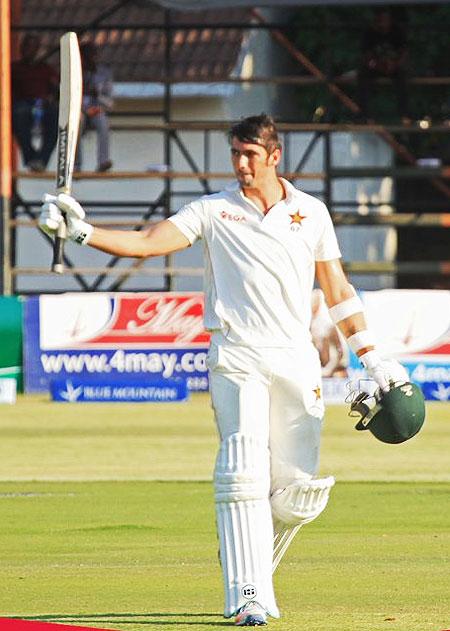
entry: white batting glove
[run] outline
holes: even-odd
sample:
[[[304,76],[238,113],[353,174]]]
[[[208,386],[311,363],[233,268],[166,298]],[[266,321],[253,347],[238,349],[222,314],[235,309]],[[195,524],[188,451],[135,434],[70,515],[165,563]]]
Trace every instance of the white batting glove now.
[[[394,385],[400,383],[404,383],[409,381],[409,375],[403,366],[395,360],[382,360],[376,351],[368,351],[359,358],[370,377],[375,381],[382,391],[388,391]]]
[[[49,194],[44,194],[42,209],[38,222],[40,229],[53,238],[60,224],[64,219],[61,211],[65,212],[67,224],[67,237],[71,240],[81,245],[86,245],[93,231],[93,226],[83,220],[85,216],[85,211],[77,201],[69,195],[61,193],[57,196]]]

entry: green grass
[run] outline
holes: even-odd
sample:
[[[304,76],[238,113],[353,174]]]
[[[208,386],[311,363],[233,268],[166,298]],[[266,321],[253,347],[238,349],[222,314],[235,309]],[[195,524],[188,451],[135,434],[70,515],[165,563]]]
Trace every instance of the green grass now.
[[[54,405],[39,397],[21,397],[17,405],[0,407],[0,480],[0,558],[1,576],[0,615],[131,631],[178,629],[196,631],[234,626],[222,618],[222,585],[217,553],[212,492],[210,478],[217,438],[206,396],[196,396],[188,405]],[[324,433],[322,473],[336,473],[338,481],[324,515],[300,532],[276,573],[275,582],[282,618],[269,624],[280,631],[437,631],[450,628],[450,598],[449,561],[450,539],[448,500],[450,492],[448,455],[449,407],[438,404],[429,406],[427,426],[412,442],[398,446],[384,446],[366,433],[355,432],[343,408],[330,408]]]
[[[188,404],[69,404],[50,402],[47,396],[20,396],[17,406],[0,406],[0,437],[2,448],[0,463],[0,480],[210,480],[215,457],[217,437],[208,395],[195,395]],[[347,417],[347,407],[330,405],[327,412],[323,436],[321,471],[324,475],[331,473],[339,480],[381,480],[450,481],[449,451],[442,447],[450,442],[450,407],[447,403],[428,404],[426,425],[417,437],[401,445],[383,445],[368,432],[358,432],[353,429],[356,420]]]
[[[5,454],[0,463],[0,480],[94,480],[161,479],[171,480],[194,479],[210,479],[216,448],[216,433],[207,395],[195,396],[188,404],[75,404],[53,403],[42,395],[20,397],[17,406],[1,408],[0,434]]]

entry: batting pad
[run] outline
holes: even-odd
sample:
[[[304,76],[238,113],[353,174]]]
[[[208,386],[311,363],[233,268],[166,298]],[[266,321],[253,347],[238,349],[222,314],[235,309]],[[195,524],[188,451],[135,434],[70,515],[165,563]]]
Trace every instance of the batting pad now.
[[[296,534],[301,527],[318,517],[325,508],[327,504],[331,488],[336,483],[333,476],[320,479],[298,480],[285,488],[275,491],[271,497],[272,512],[275,530],[272,571],[274,572]]]
[[[240,434],[233,434],[222,441],[216,464],[214,480],[215,485],[216,512],[225,594],[225,617],[231,617],[245,604],[250,601],[257,601],[272,617],[279,617],[279,612],[276,604],[272,582],[273,526],[269,497],[270,479],[269,451],[267,446],[254,437]]]

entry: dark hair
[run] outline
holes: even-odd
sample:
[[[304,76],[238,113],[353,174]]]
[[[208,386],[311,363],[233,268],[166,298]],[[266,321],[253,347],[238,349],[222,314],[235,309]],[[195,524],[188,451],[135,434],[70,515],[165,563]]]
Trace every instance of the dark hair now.
[[[270,115],[263,114],[247,117],[242,119],[237,123],[232,126],[228,133],[228,137],[230,144],[233,138],[235,138],[242,142],[257,144],[265,148],[270,155],[276,148],[281,149],[281,144],[278,135],[274,120]]]

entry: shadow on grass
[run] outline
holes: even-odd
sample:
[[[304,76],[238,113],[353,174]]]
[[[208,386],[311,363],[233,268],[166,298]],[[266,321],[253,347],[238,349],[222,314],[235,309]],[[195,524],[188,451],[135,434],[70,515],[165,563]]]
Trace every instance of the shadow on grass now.
[[[200,620],[203,618],[220,618],[222,614],[216,613],[185,613],[149,612],[147,613],[113,613],[91,614],[53,614],[22,616],[9,616],[10,619],[14,619],[36,621],[81,625],[85,625],[91,623],[96,624],[119,624],[124,625],[128,624],[151,625],[197,625],[221,627],[228,627],[233,623],[230,621],[220,621]],[[196,620],[188,620],[193,617]],[[168,618],[173,618],[173,620],[168,620]]]

